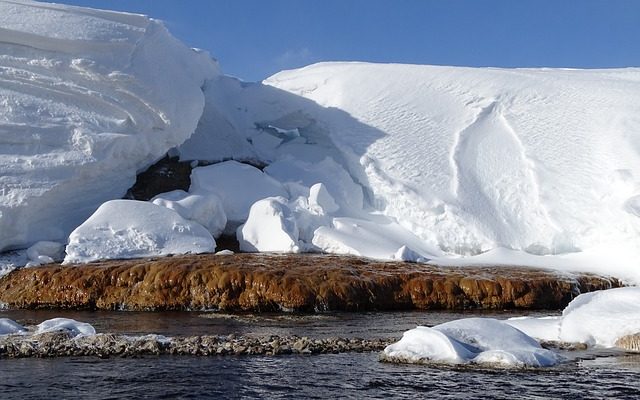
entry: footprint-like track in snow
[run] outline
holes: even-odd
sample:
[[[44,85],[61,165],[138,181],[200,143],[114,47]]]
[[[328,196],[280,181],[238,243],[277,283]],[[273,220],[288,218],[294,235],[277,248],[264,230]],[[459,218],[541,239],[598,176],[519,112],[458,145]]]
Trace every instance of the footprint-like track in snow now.
[[[453,175],[452,189],[461,212],[468,214],[481,226],[480,230],[487,233],[489,239],[499,245],[516,243],[520,249],[545,243],[552,237],[554,229],[539,195],[539,186],[534,163],[527,155],[525,149],[518,136],[504,115],[504,104],[500,101],[493,101],[479,112],[475,120],[459,133],[452,152],[452,161]]]

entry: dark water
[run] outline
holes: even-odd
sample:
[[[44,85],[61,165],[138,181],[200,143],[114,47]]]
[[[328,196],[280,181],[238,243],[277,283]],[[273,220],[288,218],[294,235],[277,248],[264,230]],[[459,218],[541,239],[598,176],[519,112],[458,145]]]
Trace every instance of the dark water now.
[[[503,370],[456,368],[442,368],[420,365],[400,365],[379,363],[377,354],[365,353],[303,356],[299,355],[279,356],[172,357],[114,358],[0,359],[0,399],[73,398],[101,399],[174,398],[323,398],[372,398],[539,399],[558,398],[569,399],[640,398],[640,356],[609,353],[574,353],[568,356],[573,360],[558,367],[541,370]],[[479,314],[439,313],[388,313],[297,315],[235,316],[205,313],[3,312],[0,316],[15,319],[23,323],[36,323],[55,316],[64,316],[92,323],[99,332],[140,333],[155,333],[169,335],[231,334],[254,335],[306,335],[312,337],[397,337],[417,324],[432,325],[450,320]],[[498,314],[501,319],[511,314]]]

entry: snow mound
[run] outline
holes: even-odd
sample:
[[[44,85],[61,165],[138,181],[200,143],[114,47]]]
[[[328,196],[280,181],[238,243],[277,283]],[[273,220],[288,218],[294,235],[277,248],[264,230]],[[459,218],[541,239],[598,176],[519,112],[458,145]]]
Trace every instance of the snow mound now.
[[[36,328],[34,334],[38,334],[63,331],[68,332],[72,337],[81,336],[95,335],[96,332],[93,326],[87,323],[79,322],[75,320],[66,318],[53,318],[40,323]]]
[[[233,234],[239,225],[245,222],[248,216],[251,206],[257,201],[267,197],[275,197],[279,196],[288,198],[288,194],[281,183],[253,166],[233,161],[227,161],[209,166],[196,168],[192,170],[190,193],[211,194],[217,195],[221,199],[223,208],[228,220],[225,233]]]
[[[0,0],[0,105],[0,226],[0,251],[12,248],[25,248],[40,240],[61,241],[105,200],[122,197],[135,180],[136,173],[164,155],[167,150],[184,142],[195,130],[204,106],[202,87],[205,80],[219,75],[217,65],[205,54],[189,49],[171,36],[160,22],[144,16],[37,2]]]
[[[640,287],[625,287],[582,294],[575,298],[564,310],[561,317],[541,318],[525,318],[511,319],[506,322],[515,327],[540,340],[557,342],[578,343],[586,344],[591,346],[614,347],[617,340],[625,336],[640,333]]]
[[[502,321],[486,318],[470,318],[453,321],[438,325],[432,328],[420,327],[405,332],[401,340],[385,348],[382,356],[384,360],[417,363],[429,362],[457,364],[478,364],[505,367],[546,367],[556,365],[561,359],[558,355],[541,347],[536,340]]]
[[[207,194],[203,195],[197,194],[190,194],[181,190],[178,190],[161,194],[151,199],[152,203],[158,205],[174,210],[184,218],[198,223],[202,225],[211,233],[214,238],[218,238],[222,234],[227,222],[227,218],[220,199],[215,194]]]
[[[26,329],[21,325],[10,319],[6,318],[0,318],[0,335],[5,335],[18,334],[26,332]]]
[[[296,253],[300,251],[298,244],[298,237],[299,231],[294,217],[287,204],[287,200],[280,197],[273,197],[260,200],[254,203],[251,207],[246,223],[239,227],[237,231],[237,236],[241,251],[252,252],[275,252]]]
[[[84,263],[98,260],[135,258],[190,253],[209,253],[215,251],[215,241],[209,232],[200,224],[183,218],[173,210],[148,202],[128,200],[112,200],[101,205],[95,213],[70,234],[64,263]]]

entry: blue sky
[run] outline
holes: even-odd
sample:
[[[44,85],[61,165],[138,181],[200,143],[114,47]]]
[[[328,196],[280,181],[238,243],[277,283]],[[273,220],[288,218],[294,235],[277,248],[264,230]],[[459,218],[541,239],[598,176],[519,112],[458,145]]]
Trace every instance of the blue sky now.
[[[591,68],[640,66],[640,0],[335,0],[57,0],[63,3],[141,13],[163,20],[172,33],[190,46],[209,50],[220,62],[224,72],[251,81],[260,80],[280,70],[298,67],[315,62],[337,60],[475,66],[526,67],[564,67]]]

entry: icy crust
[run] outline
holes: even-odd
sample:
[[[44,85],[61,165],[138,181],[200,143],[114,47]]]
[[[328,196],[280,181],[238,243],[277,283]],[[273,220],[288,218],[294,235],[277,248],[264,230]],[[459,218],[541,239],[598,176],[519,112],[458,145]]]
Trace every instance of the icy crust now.
[[[556,365],[562,358],[551,351],[542,348],[537,341],[504,322],[493,319],[477,318],[469,318],[441,324],[431,328],[421,326],[404,333],[401,340],[385,348],[383,358],[392,361],[397,361],[413,363],[424,363],[428,362],[458,364],[475,364],[506,367],[546,367]]]
[[[540,340],[553,342],[580,343],[592,346],[615,347],[618,340],[623,337],[640,333],[640,287],[626,287],[588,293],[576,297],[564,310],[561,317],[533,318],[525,318],[509,319],[507,323]]]
[[[447,257],[467,256],[503,248],[537,256],[560,255],[560,262],[574,268],[613,273],[633,283],[640,278],[630,262],[640,254],[640,224],[636,204],[640,194],[640,138],[634,134],[640,121],[640,69],[611,70],[489,69],[353,63],[323,63],[291,71],[282,71],[265,81],[277,106],[255,100],[246,104],[250,113],[254,111],[254,137],[266,133],[280,137],[281,143],[271,151],[262,151],[278,163],[284,152],[310,156],[302,147],[314,147],[336,160],[364,190],[366,210],[371,208],[390,218]],[[266,125],[299,132],[301,137],[285,140],[280,133],[267,130]],[[269,90],[252,87],[234,91],[239,98],[243,92],[265,97]],[[558,260],[553,257],[538,257],[537,263],[552,265]],[[264,114],[267,108],[272,115],[269,120]],[[603,260],[616,260],[603,267]],[[309,104],[298,98],[313,100]]]
[[[201,88],[206,79],[218,75],[217,67],[206,54],[193,51],[174,39],[161,23],[144,16],[25,1],[16,2],[1,0],[0,5],[0,100],[0,188],[0,251],[12,248],[24,248],[40,240],[61,241],[105,200],[121,197],[135,180],[136,172],[163,156],[169,149],[184,142],[196,128],[204,106],[204,98]]]
[[[429,328],[421,326],[405,332],[401,340],[385,348],[381,356],[383,360],[395,362],[424,363],[430,362],[456,364],[488,364],[512,367],[545,367],[554,365],[564,359],[556,353],[541,347],[538,341],[551,342],[561,345],[572,344],[610,348],[620,347],[622,338],[633,337],[624,349],[637,352],[640,332],[640,287],[626,287],[593,292],[579,295],[564,310],[561,317],[554,316],[538,318],[520,317],[502,321],[484,318],[471,318],[452,321]]]
[[[168,208],[148,202],[128,200],[113,200],[102,204],[93,215],[71,233],[66,250],[65,264],[74,263],[85,263],[99,260],[136,258],[191,253],[209,253],[215,251],[216,244],[210,232],[200,224],[183,218],[176,212]]]

